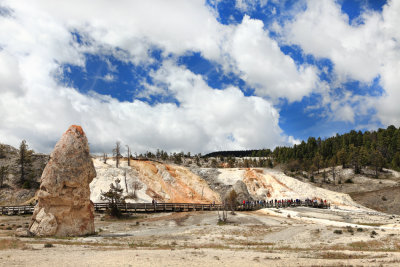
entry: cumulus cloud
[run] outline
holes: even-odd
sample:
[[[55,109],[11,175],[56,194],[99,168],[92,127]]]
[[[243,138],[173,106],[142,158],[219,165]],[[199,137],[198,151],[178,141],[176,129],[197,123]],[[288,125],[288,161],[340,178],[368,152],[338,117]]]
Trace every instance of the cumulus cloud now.
[[[109,151],[114,141],[119,140],[131,146],[134,151],[145,151],[149,149],[163,148],[169,151],[178,151],[182,150],[200,152],[210,151],[218,149],[239,149],[258,147],[262,144],[269,147],[290,142],[289,138],[284,136],[278,125],[279,115],[269,102],[259,97],[245,97],[238,88],[231,87],[224,90],[212,90],[200,76],[167,62],[160,70],[153,74],[153,78],[160,84],[166,84],[179,101],[180,105],[163,103],[152,106],[139,100],[122,103],[115,99],[92,92],[88,95],[83,95],[71,88],[55,86],[55,90],[47,90],[46,94],[42,94],[46,88],[37,87],[23,97],[17,99],[9,94],[2,94],[0,101],[1,122],[0,139],[9,141],[15,145],[23,138],[28,137],[35,148],[41,151],[49,151],[63,130],[71,124],[81,124],[85,129],[94,152]]]
[[[241,24],[235,29],[227,49],[230,52],[235,63],[236,69],[242,79],[255,88],[257,95],[273,98],[271,99],[286,98],[291,102],[300,100],[305,96],[309,95],[312,91],[317,89],[318,78],[315,67],[302,65],[297,67],[292,58],[284,54],[281,50],[277,42],[268,36],[268,32],[263,29],[263,23],[258,20],[251,19],[245,15]]]
[[[286,136],[279,127],[279,113],[266,98],[287,98],[291,101],[298,100],[303,96],[309,94],[315,81],[313,69],[307,66],[296,66],[290,58],[281,53],[275,42],[271,40],[260,22],[247,18],[238,26],[227,26],[219,23],[214,13],[201,1],[117,1],[111,9],[108,1],[66,1],[60,2],[41,0],[27,1],[2,1],[12,15],[0,15],[0,107],[0,141],[16,145],[24,138],[38,151],[48,152],[65,129],[72,124],[81,124],[87,132],[92,148],[95,152],[110,151],[113,142],[118,140],[131,145],[133,150],[140,151],[158,148],[174,151],[180,150],[205,152],[217,149],[238,149],[267,147],[294,142],[294,138]],[[77,89],[59,84],[60,66],[67,64],[85,67],[85,54],[109,54],[120,60],[146,66],[154,61],[150,54],[153,49],[161,49],[164,62],[162,68],[151,74],[156,84],[148,85],[148,95],[165,93],[165,89],[180,103],[160,103],[151,105],[142,101],[121,102],[116,99],[93,92],[82,94]],[[211,89],[202,77],[176,65],[167,58],[175,58],[189,51],[198,51],[204,57],[239,73],[248,83],[256,88],[257,96],[246,97],[236,86],[218,90]],[[241,49],[241,44],[257,51],[260,55]],[[103,79],[112,80],[111,73]],[[115,69],[110,63],[109,69],[112,73]],[[273,64],[278,64],[279,71],[273,68]],[[246,36],[255,41],[244,40]]]
[[[341,8],[339,4],[332,0],[325,0],[321,1],[307,1],[307,7],[305,11],[298,14],[293,20],[286,23],[284,28],[286,37],[288,41],[294,44],[300,44],[302,49],[307,53],[322,58],[328,58],[333,61],[336,73],[344,80],[349,78],[365,82],[369,82],[377,76],[380,62],[376,54],[371,54],[371,50],[381,49],[376,44],[375,36],[379,29],[376,25],[379,20],[379,14],[370,12],[364,15],[364,24],[356,25],[350,25],[348,16],[341,12]]]
[[[379,78],[379,82],[384,91],[383,96],[379,97],[374,96],[364,97],[364,101],[360,101],[356,104],[349,106],[344,100],[340,105],[344,108],[339,110],[336,117],[348,121],[354,121],[355,116],[362,115],[365,110],[373,108],[377,113],[375,118],[385,125],[392,124],[400,125],[400,112],[397,101],[400,97],[400,88],[397,80],[400,74],[400,29],[397,25],[400,25],[400,5],[399,1],[389,1],[383,8],[382,13],[366,10],[350,25],[348,15],[341,12],[339,4],[333,0],[313,1],[309,0],[307,4],[305,10],[298,13],[293,20],[286,22],[283,29],[284,38],[288,43],[300,45],[304,52],[320,58],[329,58],[333,63],[335,77],[336,75],[335,86],[350,80],[357,80],[367,85],[371,84],[374,79]]]
[[[236,0],[235,5],[236,8],[240,10],[245,12],[254,10],[258,7],[262,7],[261,8],[267,5],[268,1],[269,0]]]

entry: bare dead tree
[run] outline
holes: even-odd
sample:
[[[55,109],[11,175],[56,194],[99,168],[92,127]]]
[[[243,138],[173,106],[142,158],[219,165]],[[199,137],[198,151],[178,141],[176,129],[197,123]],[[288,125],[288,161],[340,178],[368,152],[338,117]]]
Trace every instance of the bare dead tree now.
[[[127,199],[131,199],[136,200],[138,199],[137,192],[137,191],[142,189],[143,188],[143,184],[140,181],[136,180],[134,182],[133,180],[132,187],[134,191],[133,192],[128,194],[125,198]]]
[[[128,145],[126,145],[127,149],[127,154],[128,162],[128,166],[130,166],[130,158],[131,154],[130,149]]]
[[[120,149],[121,151],[121,146],[120,141],[117,141],[116,144],[115,148],[113,150],[113,155],[115,156],[116,164],[116,168],[120,167],[119,166],[119,160],[121,156]]]
[[[107,154],[105,153],[103,153],[103,163],[106,164],[107,160]]]
[[[125,182],[126,192],[129,193],[128,191],[127,178],[127,172],[125,169],[124,174],[124,178]]]
[[[217,210],[218,218],[218,224],[223,224],[227,222],[228,216],[228,210],[226,209],[226,205],[223,205],[222,212],[221,216],[218,208]]]
[[[132,187],[134,191],[133,194],[136,199],[137,197],[137,191],[141,190],[143,188],[143,184],[141,183],[137,180],[136,180],[132,183]]]

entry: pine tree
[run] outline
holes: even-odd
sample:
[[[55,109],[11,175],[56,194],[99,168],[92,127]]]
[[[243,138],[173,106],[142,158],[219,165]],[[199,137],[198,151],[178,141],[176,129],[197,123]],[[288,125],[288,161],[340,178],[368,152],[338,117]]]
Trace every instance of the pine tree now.
[[[322,158],[320,154],[318,153],[320,152],[317,152],[314,157],[313,161],[313,165],[315,166],[317,170],[317,174],[319,174],[319,172],[322,162]]]
[[[8,166],[1,166],[0,169],[0,188],[2,188],[4,183],[7,179],[8,173]]]
[[[101,192],[101,200],[105,200],[105,201],[109,202],[110,206],[109,214],[114,217],[121,217],[121,213],[118,207],[118,203],[122,203],[125,201],[122,195],[123,193],[123,188],[121,188],[120,184],[120,180],[117,179],[115,182],[115,186],[112,182],[110,185],[110,187],[109,191],[105,192]]]
[[[373,150],[370,156],[370,160],[375,171],[375,178],[378,178],[378,172],[383,166],[384,162],[384,158],[379,150]]]
[[[32,173],[31,169],[32,165],[32,158],[33,150],[30,150],[27,145],[25,140],[22,140],[22,141],[19,148],[19,158],[18,156],[19,171],[20,177],[19,182],[22,186],[24,188],[31,188],[32,184],[31,177]]]
[[[343,170],[346,166],[347,160],[347,156],[346,152],[344,148],[342,148],[337,152],[336,156],[337,155],[338,160],[342,166]]]

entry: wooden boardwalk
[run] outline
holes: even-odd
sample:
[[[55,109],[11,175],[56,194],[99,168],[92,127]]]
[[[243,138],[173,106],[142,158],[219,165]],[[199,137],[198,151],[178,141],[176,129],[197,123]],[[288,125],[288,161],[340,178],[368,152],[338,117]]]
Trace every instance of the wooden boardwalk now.
[[[155,204],[149,203],[120,203],[116,206],[124,213],[143,213],[166,212],[176,212],[199,211],[212,211],[223,210],[225,205],[221,204],[197,203],[159,203]],[[299,203],[286,203],[282,204],[274,203],[256,203],[242,204],[235,207],[235,211],[247,211],[256,210],[264,208],[282,208],[302,206],[304,207],[323,208],[330,208],[329,204],[326,205],[321,203],[310,203],[303,202]],[[5,215],[17,215],[32,214],[35,206],[31,205],[25,205],[21,206],[0,206],[0,214]],[[94,203],[95,212],[103,213],[110,207],[110,203]],[[231,210],[231,206],[226,205],[225,209],[230,210]]]

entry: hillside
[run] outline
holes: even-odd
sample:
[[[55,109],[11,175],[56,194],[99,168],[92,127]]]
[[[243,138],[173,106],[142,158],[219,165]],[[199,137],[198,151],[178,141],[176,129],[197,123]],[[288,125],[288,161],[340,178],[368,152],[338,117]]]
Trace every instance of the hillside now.
[[[144,187],[137,192],[137,202],[150,202],[153,198],[160,202],[201,202],[206,203],[221,202],[229,191],[233,189],[239,193],[239,201],[246,200],[283,199],[310,198],[325,199],[336,207],[350,209],[364,208],[352,200],[348,195],[323,189],[310,184],[299,181],[276,170],[263,168],[228,168],[224,169],[202,168],[190,169],[185,167],[149,161],[131,161],[131,167],[127,166],[127,162],[123,161],[120,168],[114,168],[115,162],[109,159],[105,165],[100,159],[94,159],[97,175],[91,184],[91,199],[95,202],[101,201],[100,193],[109,190],[109,185],[118,179],[125,193],[133,192],[132,183],[138,180]]]
[[[380,174],[379,179],[375,178],[371,169],[365,168],[361,174],[356,174],[352,168],[343,169],[340,165],[335,167],[335,177],[332,176],[332,168],[321,169],[319,173],[314,173],[312,182],[308,172],[299,172],[281,171],[280,167],[273,168],[247,167],[225,168],[229,165],[219,158],[201,159],[183,157],[180,165],[169,162],[150,160],[131,160],[131,166],[127,166],[127,158],[123,159],[119,168],[115,168],[115,161],[110,157],[105,164],[100,157],[94,157],[93,161],[98,175],[91,184],[91,200],[95,202],[101,202],[101,192],[108,191],[110,184],[119,180],[125,196],[135,194],[137,198],[126,200],[130,202],[151,202],[153,198],[159,202],[171,202],[218,203],[222,202],[232,189],[238,192],[238,201],[249,200],[311,198],[326,199],[335,207],[350,209],[364,209],[363,206],[381,211],[400,214],[400,210],[397,206],[398,201],[396,197],[400,186],[400,172],[384,169]],[[0,188],[0,205],[28,203],[34,200],[35,189],[23,189],[18,183],[18,150],[9,146],[3,146],[4,156],[0,158],[0,166],[9,165],[9,171],[4,188]],[[34,181],[39,182],[41,172],[48,159],[48,155],[33,154],[32,168],[34,175]],[[250,158],[244,159],[236,158],[234,163],[244,166]],[[212,166],[213,161],[217,162],[217,167]],[[137,190],[134,189],[136,183]]]
[[[369,191],[363,192],[354,192],[349,194],[356,202],[361,203],[375,210],[387,213],[400,214],[400,205],[399,207],[400,199],[400,186],[393,187],[388,187],[376,190]]]
[[[13,204],[20,203],[34,196],[40,182],[40,178],[44,168],[49,160],[49,155],[32,153],[30,162],[25,169],[27,178],[30,182],[24,186],[19,183],[20,175],[20,169],[18,161],[19,155],[18,156],[19,150],[11,146],[3,144],[0,144],[0,167],[7,167],[3,183],[3,188],[0,188],[0,205],[5,204]]]

